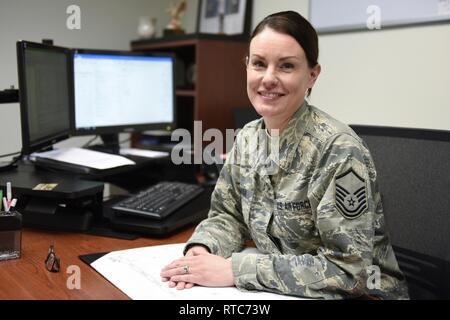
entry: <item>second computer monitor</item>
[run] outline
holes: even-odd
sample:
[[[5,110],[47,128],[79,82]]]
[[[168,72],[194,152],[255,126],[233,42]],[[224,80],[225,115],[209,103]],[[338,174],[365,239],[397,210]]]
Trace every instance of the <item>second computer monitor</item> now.
[[[76,135],[93,134],[112,134],[153,129],[172,129],[175,121],[175,106],[173,57],[167,56],[159,56],[130,52],[119,52],[92,50],[74,50],[73,55],[74,85],[74,105],[72,121],[73,130]]]
[[[71,93],[72,89],[70,68],[71,54],[70,49],[26,41],[18,41],[17,46],[18,72],[19,78],[22,136],[22,153],[25,155],[51,147],[57,142],[70,137],[70,125]]]

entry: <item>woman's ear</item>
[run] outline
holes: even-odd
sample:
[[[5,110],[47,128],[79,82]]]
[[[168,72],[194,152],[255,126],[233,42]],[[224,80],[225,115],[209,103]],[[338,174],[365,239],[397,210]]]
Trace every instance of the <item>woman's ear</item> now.
[[[320,64],[316,64],[313,68],[310,69],[310,79],[309,88],[312,88],[314,85],[317,79],[320,74],[321,70],[321,66]]]

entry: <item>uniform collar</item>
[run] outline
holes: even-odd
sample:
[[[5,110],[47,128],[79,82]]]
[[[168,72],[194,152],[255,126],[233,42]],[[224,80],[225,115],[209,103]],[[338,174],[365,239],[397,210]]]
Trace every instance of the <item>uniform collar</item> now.
[[[265,169],[268,162],[272,161],[279,165],[279,167],[288,172],[294,156],[298,155],[296,151],[308,125],[310,120],[310,107],[306,100],[304,102],[292,116],[288,123],[287,127],[282,131],[279,141],[279,158],[273,157],[273,153],[270,154],[268,160],[266,147],[268,138],[265,132],[265,125],[263,120],[261,123],[261,127],[264,131],[258,138],[258,150],[259,150],[256,163],[256,169],[261,173],[265,172]]]
[[[279,159],[279,167],[288,172],[294,157],[298,154],[296,151],[301,140],[309,123],[310,117],[310,108],[309,104],[305,101],[300,107],[293,115],[288,123],[287,127],[283,131],[281,135],[279,144],[280,148]]]

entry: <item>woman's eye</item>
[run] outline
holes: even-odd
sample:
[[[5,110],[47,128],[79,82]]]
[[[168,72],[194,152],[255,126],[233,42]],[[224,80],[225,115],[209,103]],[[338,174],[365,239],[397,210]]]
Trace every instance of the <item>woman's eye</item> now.
[[[265,67],[265,65],[262,61],[256,60],[257,61],[252,61],[252,66],[257,69],[260,69]]]
[[[291,63],[284,63],[279,67],[283,70],[288,70],[286,71],[294,69],[294,65]]]

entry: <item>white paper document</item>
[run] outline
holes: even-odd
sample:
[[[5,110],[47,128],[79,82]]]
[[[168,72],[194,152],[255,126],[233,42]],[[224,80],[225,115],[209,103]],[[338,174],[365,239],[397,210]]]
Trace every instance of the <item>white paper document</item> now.
[[[178,290],[174,288],[169,288],[167,282],[162,282],[160,272],[163,267],[181,256],[185,243],[176,244],[139,248],[112,252],[100,258],[91,264],[93,268],[114,285],[132,299],[139,300],[284,300],[301,299],[293,297],[264,292],[244,292],[234,287],[220,288],[215,288],[196,286],[190,289]],[[256,253],[257,249],[245,249],[252,253]]]
[[[129,155],[141,157],[150,158],[163,158],[169,156],[169,153],[167,152],[158,151],[141,149],[131,148],[121,148],[120,150],[120,154],[125,155]]]
[[[40,157],[72,164],[79,165],[101,170],[114,168],[126,165],[135,165],[135,162],[128,159],[122,156],[105,153],[96,151],[79,148],[62,148],[45,152],[37,153],[33,153],[30,157]]]

